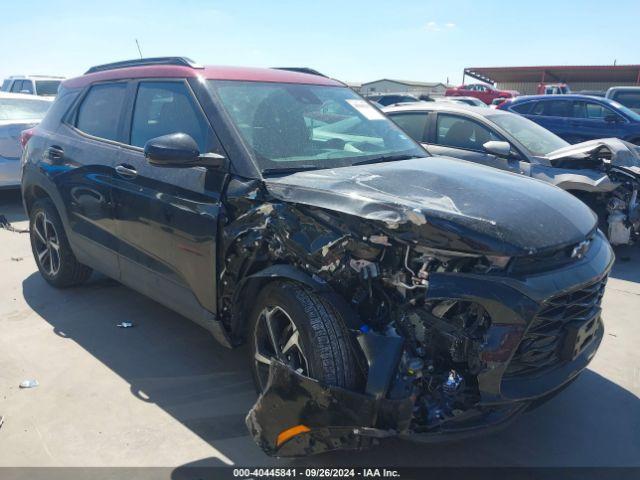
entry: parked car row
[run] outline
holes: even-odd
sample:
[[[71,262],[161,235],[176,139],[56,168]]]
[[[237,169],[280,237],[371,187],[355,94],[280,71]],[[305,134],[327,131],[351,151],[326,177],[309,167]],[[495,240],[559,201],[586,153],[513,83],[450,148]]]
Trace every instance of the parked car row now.
[[[614,137],[636,144],[640,145],[640,115],[615,101],[605,98],[601,98],[571,94],[554,96],[523,96],[503,102],[498,108],[517,113],[541,125],[570,143],[577,143],[594,139]]]
[[[412,118],[400,116],[405,106],[388,112],[404,130],[344,84],[322,76],[293,71],[229,67],[201,67],[182,57],[130,61],[92,67],[86,74],[63,82],[54,104],[42,122],[24,137],[22,191],[35,261],[44,279],[54,287],[70,287],[85,282],[95,269],[151,297],[203,326],[228,347],[249,343],[250,365],[260,396],[245,419],[256,443],[269,455],[292,456],[367,447],[380,438],[398,436],[427,441],[456,438],[503,424],[550,398],[574,380],[593,358],[604,335],[600,304],[614,255],[593,211],[574,196],[551,184],[452,157],[462,152],[487,151],[513,172],[533,167],[533,160],[567,146],[563,140],[517,115],[478,107],[468,116],[464,107],[448,102],[418,103]]]

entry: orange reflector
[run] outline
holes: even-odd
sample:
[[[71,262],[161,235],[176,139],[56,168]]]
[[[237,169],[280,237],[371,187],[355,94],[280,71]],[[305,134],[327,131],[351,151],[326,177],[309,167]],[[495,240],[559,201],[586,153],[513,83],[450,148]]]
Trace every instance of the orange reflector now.
[[[307,426],[303,425],[298,425],[285,430],[278,434],[276,441],[276,445],[278,447],[287,441],[296,436],[302,433],[310,432],[310,430]]]

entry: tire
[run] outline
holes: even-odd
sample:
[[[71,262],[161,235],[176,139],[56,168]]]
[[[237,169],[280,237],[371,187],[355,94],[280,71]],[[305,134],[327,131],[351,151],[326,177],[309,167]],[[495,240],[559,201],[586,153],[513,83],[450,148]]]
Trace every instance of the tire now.
[[[92,270],[78,261],[72,251],[58,213],[50,199],[39,199],[32,206],[30,213],[30,238],[32,250],[38,269],[45,280],[51,285],[57,288],[64,288],[84,283],[91,276]]]
[[[357,388],[358,370],[348,331],[337,310],[328,300],[299,285],[290,282],[276,281],[266,285],[259,294],[249,320],[249,328],[250,358],[254,380],[258,392],[263,391],[267,384],[269,366],[266,362],[280,354],[280,360],[299,372],[329,385],[352,389]],[[280,352],[275,352],[271,338],[267,331],[266,316],[270,316],[274,331],[279,339]],[[297,344],[283,352],[297,331]]]

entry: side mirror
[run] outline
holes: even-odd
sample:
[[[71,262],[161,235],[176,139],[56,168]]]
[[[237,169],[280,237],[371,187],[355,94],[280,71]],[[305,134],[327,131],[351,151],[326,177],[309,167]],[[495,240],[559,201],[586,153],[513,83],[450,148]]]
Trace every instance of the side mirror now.
[[[482,145],[486,152],[495,155],[499,157],[506,157],[510,156],[511,152],[511,146],[508,142],[502,141],[488,141]]]
[[[197,144],[193,138],[187,134],[183,133],[173,133],[151,139],[144,145],[144,154],[147,160],[151,165],[164,167],[183,168],[198,166],[202,166],[216,168],[221,168],[225,163],[225,157],[214,153],[200,154]]]

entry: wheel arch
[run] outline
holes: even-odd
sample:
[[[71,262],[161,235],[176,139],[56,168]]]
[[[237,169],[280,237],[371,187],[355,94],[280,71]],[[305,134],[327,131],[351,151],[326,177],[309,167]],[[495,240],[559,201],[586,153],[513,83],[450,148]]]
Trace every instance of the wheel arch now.
[[[326,283],[319,278],[310,275],[306,272],[292,265],[284,264],[275,264],[267,267],[244,278],[236,290],[233,299],[233,309],[231,317],[230,334],[237,344],[244,343],[249,322],[248,316],[252,303],[247,304],[246,299],[254,299],[265,286],[274,281],[289,281],[303,286],[324,297],[332,303],[349,328],[357,327],[358,320],[343,297],[336,292]]]

